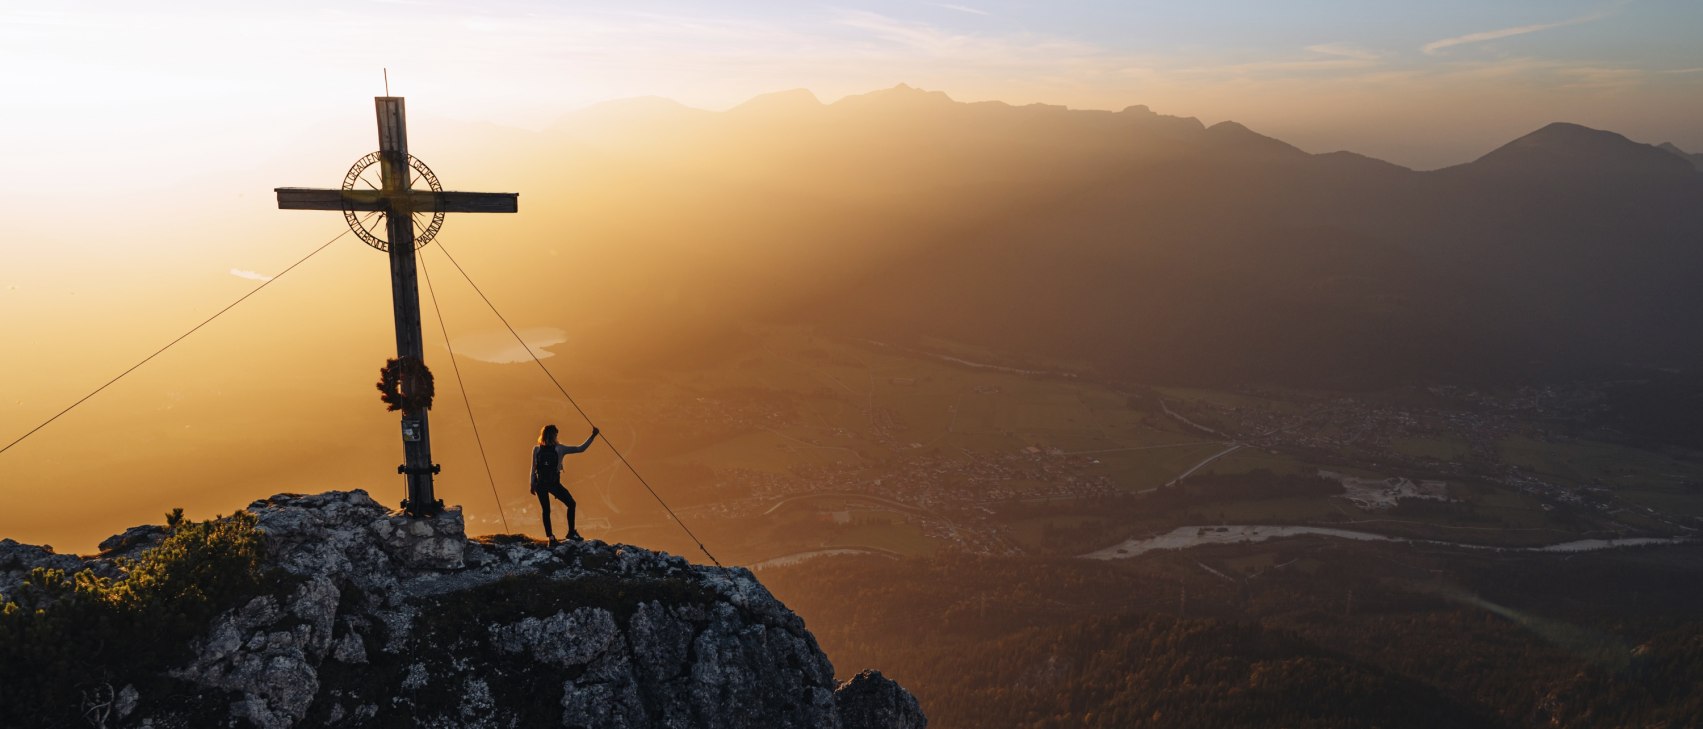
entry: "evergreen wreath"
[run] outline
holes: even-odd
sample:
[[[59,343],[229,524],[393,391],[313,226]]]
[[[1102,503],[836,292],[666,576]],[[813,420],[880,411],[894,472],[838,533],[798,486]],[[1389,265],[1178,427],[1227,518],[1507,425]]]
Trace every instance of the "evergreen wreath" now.
[[[381,378],[376,385],[381,394],[381,399],[390,411],[402,410],[412,412],[430,409],[435,393],[433,376],[422,360],[408,356],[388,359],[386,365],[381,370]]]

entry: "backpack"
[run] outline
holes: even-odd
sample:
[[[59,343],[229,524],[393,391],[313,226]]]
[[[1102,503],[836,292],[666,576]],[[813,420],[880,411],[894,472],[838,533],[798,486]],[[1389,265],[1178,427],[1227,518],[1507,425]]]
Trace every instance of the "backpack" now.
[[[541,445],[536,447],[533,459],[533,466],[532,481],[534,489],[543,485],[552,485],[560,483],[560,461],[561,455],[554,445]]]

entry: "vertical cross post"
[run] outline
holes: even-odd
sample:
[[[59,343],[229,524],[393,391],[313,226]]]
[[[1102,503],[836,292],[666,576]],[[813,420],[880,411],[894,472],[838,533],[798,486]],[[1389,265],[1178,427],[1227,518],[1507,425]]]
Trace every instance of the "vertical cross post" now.
[[[412,171],[409,164],[404,101],[403,97],[375,97],[379,137],[382,195],[386,209],[397,357],[424,362],[419,303],[412,202],[410,195]],[[402,411],[404,463],[399,470],[407,476],[408,496],[403,509],[414,515],[431,515],[440,508],[433,489],[433,477],[436,467],[432,464],[428,415],[424,408],[410,407]]]
[[[432,214],[434,222],[423,236],[428,243],[444,213],[517,213],[519,194],[441,191],[434,174],[409,156],[403,97],[375,97],[380,146],[377,158],[382,178],[376,190],[354,189],[354,182],[373,159],[373,154],[361,158],[346,177],[343,189],[275,188],[280,209],[340,211],[365,242],[388,253],[391,275],[397,356],[424,363],[417,277],[414,214]],[[427,408],[405,405],[400,421],[405,461],[397,471],[406,475],[408,495],[403,508],[415,516],[431,516],[443,508],[434,493],[433,478],[439,467],[432,463]],[[388,241],[381,241],[351,214],[355,212],[381,213],[385,216]],[[432,189],[413,189],[416,169]]]

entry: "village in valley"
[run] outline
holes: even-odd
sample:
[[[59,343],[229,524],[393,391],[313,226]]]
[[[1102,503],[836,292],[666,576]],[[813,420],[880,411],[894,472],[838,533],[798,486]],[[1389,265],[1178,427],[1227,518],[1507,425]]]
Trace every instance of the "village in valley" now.
[[[1638,448],[1564,432],[1599,396],[1588,390],[1522,389],[1500,394],[1448,387],[1345,394],[1246,389],[1238,391],[1100,384],[1084,374],[1027,363],[1005,364],[992,354],[942,347],[929,349],[819,336],[808,329],[764,328],[764,347],[710,366],[665,375],[666,384],[611,401],[612,415],[648,424],[641,439],[677,445],[647,465],[683,489],[678,511],[693,523],[705,523],[745,564],[789,563],[802,555],[857,552],[909,555],[954,552],[990,555],[1086,553],[1126,539],[1196,524],[1330,525],[1404,537],[1533,546],[1579,538],[1675,537],[1693,534],[1703,512],[1703,457],[1675,448]],[[613,537],[624,539],[660,527],[630,509],[610,516]],[[574,488],[609,495],[615,487],[608,472],[584,475]]]

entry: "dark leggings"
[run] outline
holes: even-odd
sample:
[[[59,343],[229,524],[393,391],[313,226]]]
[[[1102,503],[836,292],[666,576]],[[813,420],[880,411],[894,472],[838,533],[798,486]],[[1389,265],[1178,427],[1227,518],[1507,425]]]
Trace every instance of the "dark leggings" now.
[[[570,493],[560,483],[541,486],[537,491],[540,504],[544,528],[547,537],[553,538],[551,507],[549,496],[553,495],[566,505],[570,534],[575,531],[576,502]]]

